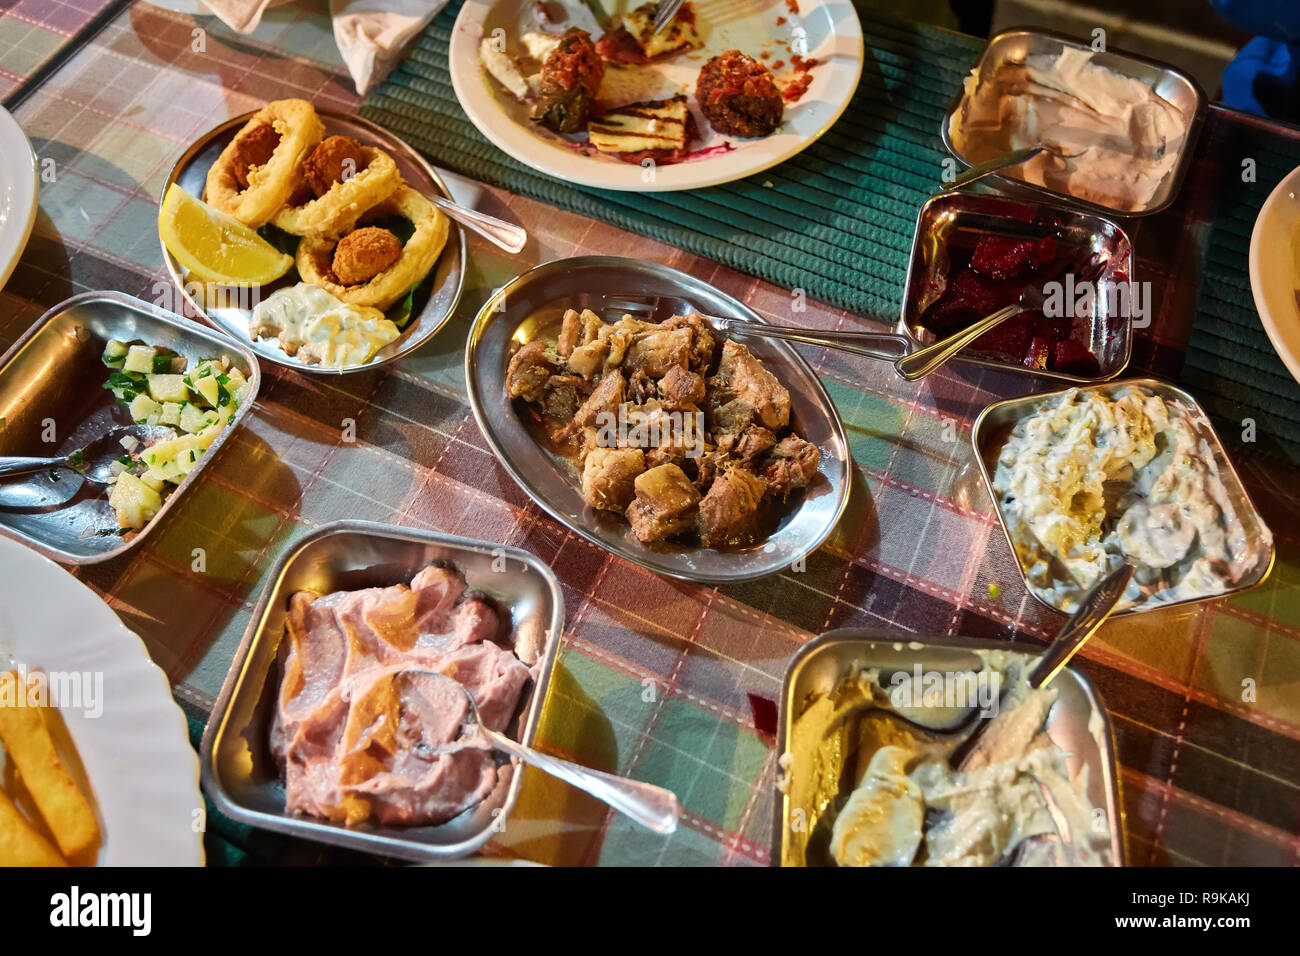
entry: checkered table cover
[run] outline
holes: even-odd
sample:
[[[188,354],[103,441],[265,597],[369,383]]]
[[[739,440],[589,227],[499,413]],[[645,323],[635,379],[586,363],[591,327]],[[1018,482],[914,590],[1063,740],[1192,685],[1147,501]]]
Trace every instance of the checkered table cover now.
[[[551,564],[563,584],[567,622],[538,741],[549,752],[674,789],[685,807],[683,824],[672,837],[652,836],[584,795],[529,769],[517,809],[488,853],[558,864],[768,864],[775,763],[771,718],[785,664],[799,647],[827,628],[859,625],[895,632],[1045,640],[1061,622],[1027,595],[993,515],[969,446],[970,425],[985,403],[1025,391],[1027,379],[955,366],[912,386],[883,364],[813,348],[805,351],[843,415],[857,473],[849,509],[832,540],[808,560],[806,569],[739,586],[714,588],[666,580],[594,548],[542,513],[493,459],[466,403],[461,351],[474,311],[492,289],[536,263],[586,252],[620,253],[663,262],[706,279],[772,319],[831,329],[873,323],[815,303],[793,316],[791,293],[608,225],[455,179],[453,191],[526,226],[534,241],[515,259],[472,237],[464,305],[432,343],[393,368],[338,379],[310,378],[267,364],[255,413],[146,543],[125,559],[77,571],[143,639],[189,714],[203,720],[221,686],[271,562],[305,531],[346,515],[524,546]],[[1078,664],[1098,686],[1114,717],[1132,864],[1284,864],[1300,858],[1300,596],[1299,476],[1241,454],[1237,464],[1278,539],[1279,562],[1267,584],[1237,598],[1127,618],[1109,625],[1084,649]],[[274,9],[252,37],[234,37],[216,19],[170,13],[142,2],[134,4],[21,102],[15,112],[40,157],[55,159],[55,181],[42,183],[40,216],[25,256],[0,296],[0,348],[9,346],[47,308],[80,291],[113,288],[153,301],[174,302],[154,226],[161,187],[173,162],[197,134],[272,97],[301,96],[334,109],[355,109],[359,102],[337,58],[327,19],[311,3]],[[1194,311],[1184,282],[1214,209],[1205,185],[1140,230],[1141,275],[1157,284],[1156,320],[1141,338],[1133,371],[1175,369]],[[50,33],[70,29],[72,2],[24,2],[0,20],[0,46],[13,43],[16,22]],[[11,84],[32,67],[3,52],[0,73]],[[192,572],[192,548],[207,548],[206,572]],[[343,441],[343,420],[356,421],[356,442]]]

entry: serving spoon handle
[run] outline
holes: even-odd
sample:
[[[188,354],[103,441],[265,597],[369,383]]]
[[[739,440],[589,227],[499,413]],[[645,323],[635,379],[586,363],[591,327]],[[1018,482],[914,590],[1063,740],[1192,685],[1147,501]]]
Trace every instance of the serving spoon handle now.
[[[482,236],[509,253],[518,254],[527,242],[528,234],[522,227],[456,203],[442,197],[428,196],[429,201],[449,217]]]
[[[680,807],[676,795],[664,788],[598,771],[528,748],[505,736],[480,725],[477,730],[493,747],[527,764],[565,781],[608,804],[642,825],[660,834],[671,834],[678,826]]]

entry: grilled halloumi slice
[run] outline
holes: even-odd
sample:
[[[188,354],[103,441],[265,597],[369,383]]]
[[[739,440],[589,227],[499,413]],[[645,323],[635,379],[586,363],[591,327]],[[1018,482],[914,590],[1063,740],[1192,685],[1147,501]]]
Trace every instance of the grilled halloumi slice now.
[[[689,112],[686,96],[680,94],[670,99],[629,104],[588,120],[589,142],[602,152],[617,154],[637,153],[652,150],[684,150],[686,146]]]
[[[653,31],[657,7],[656,3],[646,3],[624,15],[622,25],[639,44],[648,59],[685,49],[702,47],[702,42],[693,22],[684,21],[681,11],[658,35]]]

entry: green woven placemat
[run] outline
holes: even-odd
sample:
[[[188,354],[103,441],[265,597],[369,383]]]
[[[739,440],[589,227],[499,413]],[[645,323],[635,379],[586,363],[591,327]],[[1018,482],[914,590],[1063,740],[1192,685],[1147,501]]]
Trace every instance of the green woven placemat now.
[[[654,238],[786,288],[800,288],[813,298],[887,321],[896,319],[919,204],[935,191],[946,155],[939,137],[941,121],[956,89],[984,46],[981,40],[893,18],[858,4],[866,48],[863,78],[847,111],[828,133],[799,155],[778,166],[740,181],[706,189],[672,193],[615,192],[561,183],[515,161],[485,139],[462,113],[448,71],[448,38],[462,2],[455,0],[439,15],[412,48],[405,60],[367,100],[360,114],[397,133],[442,166],[529,197],[578,212]]]
[[[1195,318],[1181,378],[1216,421],[1223,439],[1235,445],[1252,438],[1245,420],[1254,422],[1252,448],[1300,465],[1300,386],[1291,376],[1272,347],[1255,309],[1248,272],[1248,253],[1254,222],[1273,185],[1300,164],[1300,143],[1244,127],[1225,146],[1224,155],[1253,157],[1257,164],[1255,183],[1245,183],[1234,168],[1226,168],[1217,213],[1210,230]],[[1287,242],[1290,237],[1278,236],[1276,241]]]

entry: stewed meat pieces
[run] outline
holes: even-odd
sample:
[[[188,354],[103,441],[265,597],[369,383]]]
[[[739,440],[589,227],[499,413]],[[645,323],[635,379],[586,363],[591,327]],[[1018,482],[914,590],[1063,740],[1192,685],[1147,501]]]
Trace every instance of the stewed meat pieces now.
[[[709,382],[709,402],[712,407],[710,430],[718,444],[730,448],[752,421],[775,432],[789,425],[790,407],[789,393],[769,371],[741,344],[728,340],[724,345],[717,373]]]
[[[587,454],[583,465],[582,488],[585,501],[592,507],[601,510],[625,512],[635,495],[634,482],[639,475],[646,471],[645,453],[639,448],[624,449],[596,447]]]
[[[784,497],[793,489],[807,486],[817,473],[821,454],[816,446],[796,436],[788,436],[779,441],[761,468],[760,473],[767,483],[770,493]]]
[[[644,543],[659,542],[694,529],[701,499],[700,493],[678,465],[667,463],[643,472],[634,481],[635,498],[625,511],[635,535]]]
[[[766,489],[766,483],[741,465],[727,465],[715,479],[699,506],[701,537],[708,546],[732,544],[745,540],[754,530]]]
[[[506,388],[509,395],[527,403],[549,442],[572,457],[580,472],[583,497],[589,508],[625,515],[636,538],[649,545],[680,538],[714,548],[744,547],[758,540],[792,490],[807,485],[817,474],[818,450],[791,429],[791,395],[743,344],[721,340],[705,319],[692,313],[656,323],[627,316],[609,324],[589,310],[565,310],[554,347],[537,340],[521,347],[508,364]]]

